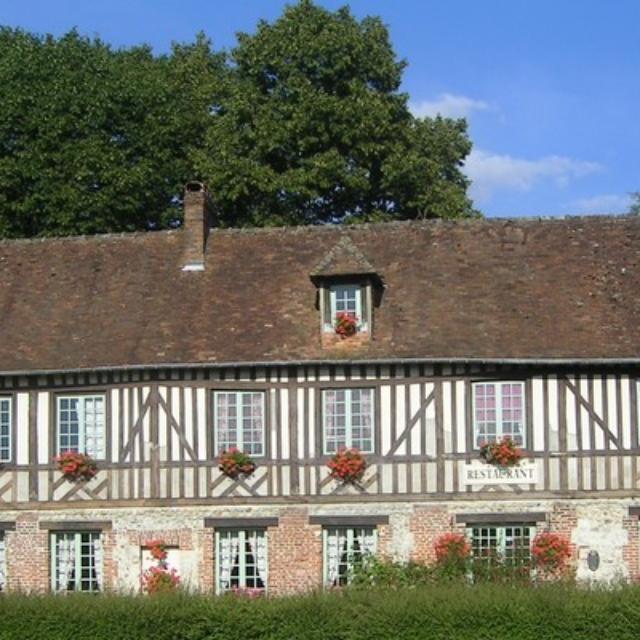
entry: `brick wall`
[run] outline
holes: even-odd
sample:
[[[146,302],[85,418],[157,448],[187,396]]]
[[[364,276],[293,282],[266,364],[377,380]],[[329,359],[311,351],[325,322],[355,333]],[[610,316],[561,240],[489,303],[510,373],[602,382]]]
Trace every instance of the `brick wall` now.
[[[269,591],[276,596],[320,588],[322,584],[323,561],[322,556],[322,526],[309,524],[309,516],[307,508],[290,508],[281,512],[278,527],[269,528]]]
[[[286,506],[278,509],[272,507],[262,512],[256,508],[244,508],[217,513],[211,508],[179,508],[163,511],[151,508],[87,512],[80,509],[73,512],[5,512],[2,519],[16,521],[15,531],[6,531],[7,589],[41,593],[50,589],[49,564],[49,532],[38,528],[38,519],[76,520],[82,518],[111,521],[114,529],[103,531],[104,569],[104,589],[138,591],[140,584],[141,550],[150,539],[163,539],[168,546],[185,553],[179,557],[191,571],[195,587],[208,593],[215,590],[215,568],[214,529],[204,527],[204,517],[215,515],[234,517],[278,516],[279,524],[268,529],[269,589],[274,596],[322,588],[323,570],[322,526],[309,524],[310,516],[319,512],[312,506]],[[640,528],[637,515],[628,516],[628,501],[594,501],[587,504],[566,501],[515,505],[480,501],[455,504],[363,504],[346,512],[344,505],[336,505],[335,509],[322,508],[322,514],[351,515],[389,512],[390,524],[378,526],[378,552],[380,557],[430,563],[435,560],[434,543],[440,535],[449,531],[464,531],[464,525],[455,525],[455,512],[542,511],[548,512],[548,522],[540,527],[566,536],[570,540],[575,566],[583,568],[585,558],[578,559],[578,551],[584,556],[592,547],[600,552],[603,568],[593,574],[582,572],[587,578],[597,580],[612,573],[612,569],[619,568],[633,580],[640,580]]]
[[[440,535],[452,530],[453,517],[445,507],[415,506],[411,517],[409,526],[410,532],[413,537],[413,546],[411,556],[411,561],[427,564],[432,563],[435,559],[434,543]]]
[[[16,519],[16,526],[15,531],[8,531],[6,535],[7,583],[8,590],[27,592],[44,592],[48,590],[50,585],[49,554],[49,543],[48,532],[39,529],[38,525],[39,515],[34,512],[27,512],[19,515]]]

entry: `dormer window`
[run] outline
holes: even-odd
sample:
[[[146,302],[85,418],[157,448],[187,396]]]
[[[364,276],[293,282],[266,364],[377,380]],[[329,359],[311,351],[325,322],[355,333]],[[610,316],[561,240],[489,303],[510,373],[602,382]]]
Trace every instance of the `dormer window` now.
[[[339,314],[346,314],[355,319],[357,328],[357,331],[368,331],[368,320],[366,312],[367,307],[365,299],[366,297],[366,288],[358,284],[337,284],[329,287],[329,322],[325,322],[325,331],[334,331]]]
[[[371,339],[373,307],[379,305],[382,293],[383,283],[380,275],[347,234],[344,234],[311,273],[310,277],[318,289],[317,306],[320,312],[320,321],[323,345],[328,347],[344,344],[362,344],[362,339],[366,340]],[[354,337],[357,333],[362,338],[353,342],[344,339]]]

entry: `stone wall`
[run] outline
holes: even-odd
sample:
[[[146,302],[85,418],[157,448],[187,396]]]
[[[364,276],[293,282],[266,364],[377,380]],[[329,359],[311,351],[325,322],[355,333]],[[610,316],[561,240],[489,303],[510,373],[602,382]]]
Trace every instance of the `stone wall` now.
[[[152,539],[162,538],[171,550],[170,556],[191,589],[212,592],[215,588],[215,530],[205,526],[205,518],[278,518],[278,526],[268,526],[269,591],[277,595],[321,589],[323,572],[322,525],[310,523],[310,516],[388,516],[388,524],[378,524],[378,551],[380,556],[398,561],[434,562],[434,542],[446,531],[464,531],[464,524],[456,523],[456,514],[546,513],[546,520],[538,523],[538,530],[550,530],[566,535],[572,543],[573,566],[578,581],[609,584],[621,580],[640,580],[640,535],[637,512],[630,516],[631,501],[614,499],[562,501],[470,501],[451,503],[412,503],[408,502],[320,505],[154,508],[150,507],[91,510],[75,509],[32,511],[3,511],[2,522],[15,522],[15,530],[6,530],[7,589],[42,593],[50,588],[50,564],[49,531],[40,526],[41,521],[68,523],[107,522],[103,534],[105,589],[136,593],[140,587],[145,544]],[[592,571],[587,564],[588,552],[598,552],[599,567]]]

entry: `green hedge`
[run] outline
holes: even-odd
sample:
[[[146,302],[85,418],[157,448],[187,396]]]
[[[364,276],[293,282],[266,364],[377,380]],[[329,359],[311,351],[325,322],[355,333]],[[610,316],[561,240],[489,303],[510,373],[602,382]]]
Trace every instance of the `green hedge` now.
[[[396,590],[380,589],[358,590],[279,599],[207,598],[200,596],[129,597],[103,596],[30,597],[9,595],[0,598],[0,639],[41,640],[144,640],[194,640],[199,639],[242,640],[310,640],[443,639],[450,640],[479,639],[540,640],[637,639],[640,635],[640,587],[629,587],[608,591],[589,591],[553,585],[534,588],[522,588],[493,585],[471,586],[447,584]]]

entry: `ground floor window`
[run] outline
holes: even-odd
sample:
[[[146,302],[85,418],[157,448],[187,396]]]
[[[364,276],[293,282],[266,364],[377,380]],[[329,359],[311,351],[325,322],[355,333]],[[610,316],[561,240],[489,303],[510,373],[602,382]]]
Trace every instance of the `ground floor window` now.
[[[528,576],[531,570],[531,542],[535,535],[535,526],[530,524],[502,525],[475,525],[468,528],[467,534],[471,542],[474,576],[481,577],[483,573],[494,574],[502,570],[509,574],[518,573]]]
[[[360,565],[367,556],[376,554],[377,534],[375,527],[328,527],[323,530],[324,544],[324,585],[330,587],[346,585],[350,582],[355,568]]]
[[[267,533],[265,529],[230,529],[216,531],[216,592],[221,593],[232,590],[252,590],[265,591],[267,584]]]
[[[102,590],[102,550],[100,532],[53,532],[51,536],[51,569],[52,589],[57,592],[72,591],[95,592]]]
[[[6,554],[5,535],[4,531],[0,531],[0,591],[4,591],[6,588]]]

